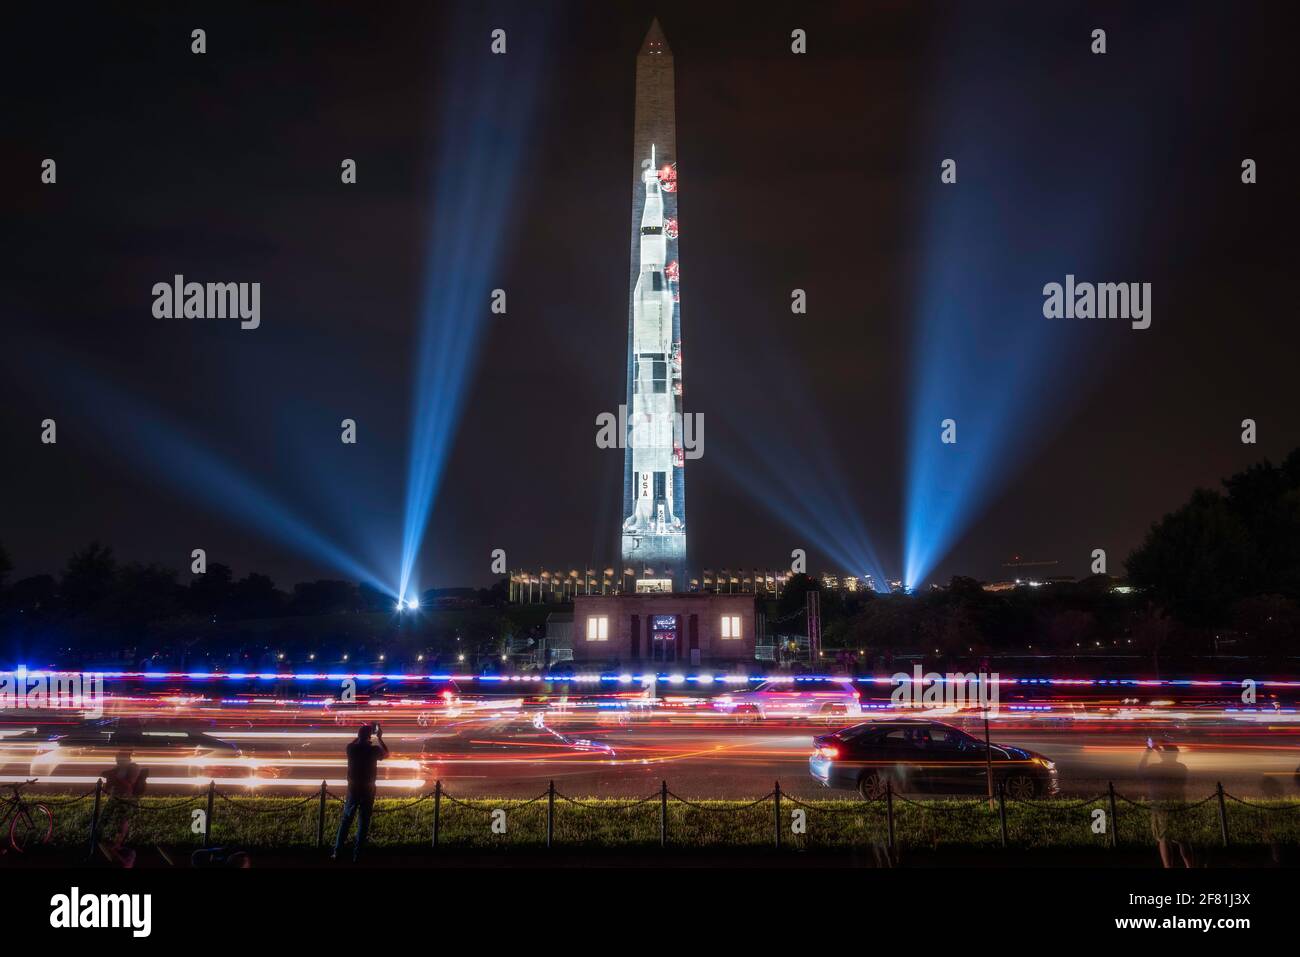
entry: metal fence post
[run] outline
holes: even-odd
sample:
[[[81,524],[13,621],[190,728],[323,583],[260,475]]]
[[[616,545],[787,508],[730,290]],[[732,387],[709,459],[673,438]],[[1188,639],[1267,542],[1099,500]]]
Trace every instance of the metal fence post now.
[[[774,840],[775,848],[779,850],[781,846],[781,792],[779,780],[775,781],[774,796]]]
[[[660,824],[660,842],[661,848],[665,848],[667,839],[668,795],[668,791],[666,780],[661,780]]]
[[[892,786],[892,780],[886,779],[886,797],[887,813],[888,835],[888,846],[891,852],[896,848],[894,810]]]
[[[204,847],[211,847],[211,831],[214,812],[215,786],[215,780],[210,780],[207,801],[204,832]]]
[[[548,850],[551,849],[553,841],[554,817],[555,785],[553,780],[549,782],[548,793],[547,819],[546,826],[546,846]]]
[[[1109,808],[1110,812],[1111,845],[1112,849],[1117,849],[1118,845],[1118,821],[1115,789],[1114,789],[1113,781],[1108,783]]]
[[[325,813],[326,811],[327,789],[326,783],[323,779],[320,786],[318,812],[317,845],[318,850],[323,848],[324,844]]]
[[[88,859],[93,858],[97,843],[103,784],[103,778],[96,780],[95,791],[95,796],[90,828],[90,832],[88,848]]]
[[[440,819],[440,809],[442,794],[441,780],[435,781],[434,801],[432,834],[432,848],[437,849],[439,841]]]
[[[1005,782],[999,782],[998,789],[999,812],[1002,844],[1004,850],[1008,845],[1008,837],[1005,796]]]
[[[1229,847],[1229,834],[1224,794],[1224,790],[1221,782],[1217,782],[1216,790],[1218,803],[1219,818],[1223,847]]]

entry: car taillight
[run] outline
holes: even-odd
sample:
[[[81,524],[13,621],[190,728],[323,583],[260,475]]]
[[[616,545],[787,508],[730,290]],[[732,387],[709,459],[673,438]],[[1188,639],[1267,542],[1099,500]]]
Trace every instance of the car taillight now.
[[[838,748],[831,746],[821,746],[816,749],[817,756],[827,759],[833,759],[839,756],[839,752]]]

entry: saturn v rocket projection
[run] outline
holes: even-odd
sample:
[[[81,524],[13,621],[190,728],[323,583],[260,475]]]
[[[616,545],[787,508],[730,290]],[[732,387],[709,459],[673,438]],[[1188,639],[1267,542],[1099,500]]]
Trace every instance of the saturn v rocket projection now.
[[[682,430],[682,365],[677,244],[677,184],[673,58],[657,19],[650,27],[636,60],[636,79],[627,392],[627,417],[621,554],[624,564],[636,572],[641,590],[685,589],[686,535]]]

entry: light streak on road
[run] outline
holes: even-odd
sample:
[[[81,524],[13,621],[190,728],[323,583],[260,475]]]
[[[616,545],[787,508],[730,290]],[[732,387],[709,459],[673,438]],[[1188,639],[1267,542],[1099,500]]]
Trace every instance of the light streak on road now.
[[[213,783],[220,787],[259,789],[284,788],[319,788],[322,778],[298,779],[254,779],[234,777],[172,777],[151,775],[148,782],[150,787],[178,788],[207,787]],[[102,779],[99,775],[61,776],[37,779],[37,786],[52,787],[64,787],[68,785],[93,785]],[[380,779],[375,783],[378,789],[403,790],[423,787],[427,782],[421,779]],[[32,779],[33,775],[0,775],[0,784],[24,783]],[[327,787],[343,788],[347,786],[347,779],[323,779]]]
[[[187,672],[33,670],[0,670],[0,677],[15,676],[21,678],[98,677],[104,680],[175,681],[212,682],[217,681],[318,682],[338,683],[347,680],[374,682],[451,682],[489,686],[532,683],[627,684],[667,683],[677,685],[688,683],[710,686],[716,683],[743,685],[769,682],[797,684],[801,682],[847,681],[878,686],[913,682],[913,676],[901,672],[896,675],[795,675],[784,673],[769,675],[687,675],[676,673],[614,674],[609,673],[482,675],[450,673],[325,672]],[[1235,678],[1193,678],[1171,679],[1138,678],[1019,677],[998,675],[987,680],[1000,686],[1100,688],[1203,688],[1241,691],[1242,680]],[[1256,688],[1300,689],[1300,679],[1253,679]],[[925,673],[925,682],[968,681],[964,673]]]
[[[485,676],[369,676],[387,682],[345,703],[309,683],[315,677],[367,677],[246,673],[207,676],[121,672],[125,677],[106,693],[103,721],[88,722],[76,711],[0,710],[0,782],[42,778],[42,789],[92,784],[124,748],[151,773],[151,790],[186,792],[214,780],[224,788],[318,789],[321,779],[342,788],[343,749],[361,723],[381,722],[394,754],[380,765],[380,787],[401,791],[448,781],[483,795],[531,795],[550,778],[566,778],[572,792],[596,796],[639,795],[664,777],[700,796],[746,796],[780,778],[783,788],[819,788],[809,778],[807,762],[813,736],[859,721],[917,718],[947,721],[970,730],[983,725],[979,709],[892,707],[888,675],[835,680],[857,682],[862,714],[732,714],[720,704],[723,697],[752,697],[760,677],[682,674],[671,691],[671,675]],[[1300,750],[1300,718],[1294,680],[1258,680],[1259,704],[1241,704],[1241,683],[1233,679],[1153,679],[999,678],[999,708],[989,716],[994,741],[1034,749],[1057,760],[1066,793],[1093,794],[1109,780],[1134,780],[1147,738],[1176,744],[1198,786],[1211,786],[1220,776],[1243,796],[1260,792],[1262,779],[1289,787]],[[104,735],[91,752],[60,754],[58,739],[75,731]],[[215,741],[213,753],[159,748],[182,731]],[[130,731],[153,746],[123,747],[109,737],[115,730]],[[799,692],[800,676],[784,675],[776,696]]]

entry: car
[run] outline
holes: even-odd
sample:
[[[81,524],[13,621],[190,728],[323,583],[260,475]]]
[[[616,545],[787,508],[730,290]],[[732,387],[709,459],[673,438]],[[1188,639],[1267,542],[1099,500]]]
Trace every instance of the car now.
[[[571,736],[555,731],[546,724],[544,713],[538,711],[529,719],[503,719],[490,725],[466,725],[424,738],[421,743],[420,761],[425,764],[435,764],[447,758],[482,757],[486,758],[505,757],[511,760],[545,760],[569,757],[614,759],[615,750],[604,742]]]
[[[744,719],[758,720],[770,718],[810,718],[836,722],[861,714],[860,694],[853,686],[852,679],[820,678],[797,678],[783,681],[765,681],[752,690],[719,695],[710,700],[714,709]]]
[[[848,727],[814,738],[814,751],[809,760],[810,774],[825,787],[856,790],[865,800],[881,797],[888,787],[902,792],[921,791],[936,793],[985,793],[988,773],[991,769],[995,786],[1004,785],[1008,798],[1025,799],[1055,794],[1058,789],[1056,764],[1036,752],[994,743],[988,753],[983,741],[938,720],[895,719],[869,722]]]
[[[178,725],[143,725],[100,723],[71,731],[56,738],[34,756],[31,762],[32,773],[44,776],[80,769],[85,773],[97,773],[111,766],[118,754],[128,753],[134,761],[164,774],[169,770],[187,776],[250,776],[252,769],[243,763],[241,750],[233,744],[206,733]]]

